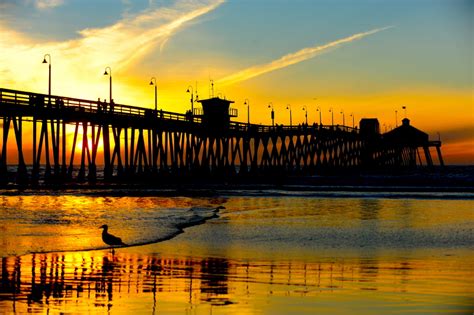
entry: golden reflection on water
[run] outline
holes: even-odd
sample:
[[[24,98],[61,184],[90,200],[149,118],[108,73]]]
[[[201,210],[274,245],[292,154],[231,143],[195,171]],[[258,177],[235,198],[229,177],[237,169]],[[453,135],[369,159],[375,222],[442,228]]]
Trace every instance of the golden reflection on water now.
[[[466,312],[472,308],[473,257],[465,253],[458,253],[453,256],[410,258],[387,257],[383,259],[371,258],[338,259],[322,258],[309,260],[237,260],[220,257],[206,257],[162,256],[158,254],[143,255],[124,251],[115,254],[105,251],[41,254],[2,258],[1,273],[0,310],[4,313],[51,313],[64,312],[85,313],[101,313],[105,311],[128,314],[136,313],[245,314],[261,313],[272,314],[313,313],[319,311],[323,313],[381,313],[385,310],[430,313],[441,310]]]
[[[343,314],[420,313],[449,312],[472,313],[474,290],[471,284],[474,274],[474,253],[471,245],[474,216],[472,200],[409,200],[358,198],[250,197],[206,198],[53,196],[4,196],[0,198],[2,217],[0,240],[2,254],[0,297],[0,314],[21,313],[111,313],[136,314],[145,313],[184,314]],[[177,238],[158,244],[121,249],[114,255],[106,250],[66,252],[103,246],[98,225],[107,222],[125,240],[133,240],[144,231],[159,233],[164,218],[193,206],[225,204],[226,209],[215,218],[198,227],[189,228]],[[21,255],[34,247],[52,242],[57,253]]]

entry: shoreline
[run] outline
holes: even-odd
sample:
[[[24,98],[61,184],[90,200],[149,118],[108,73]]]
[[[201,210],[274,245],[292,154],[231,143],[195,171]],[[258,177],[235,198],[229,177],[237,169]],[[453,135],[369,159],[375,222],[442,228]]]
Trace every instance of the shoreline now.
[[[58,184],[41,185],[33,187],[27,187],[14,185],[0,186],[0,194],[5,195],[54,194],[74,195],[72,194],[106,196],[151,196],[174,197],[178,196],[197,197],[228,196],[293,196],[322,197],[326,196],[335,197],[364,197],[360,194],[365,193],[369,196],[377,197],[377,195],[394,198],[438,198],[442,197],[455,198],[465,198],[470,199],[474,198],[474,183],[465,182],[447,185],[440,183],[427,182],[419,183],[408,182],[404,184],[388,180],[367,182],[362,183],[334,181],[331,183],[326,180],[322,181],[302,180],[282,183],[237,183],[228,181],[218,183],[209,181],[200,183],[194,182],[169,183],[171,182],[157,183],[113,184],[109,183],[81,184],[76,183],[56,185]]]
[[[295,175],[276,174],[254,175],[247,174],[195,176],[162,174],[155,176],[142,176],[119,178],[107,181],[99,178],[95,181],[72,182],[53,178],[48,182],[17,184],[11,177],[9,182],[0,183],[0,189],[7,193],[39,192],[44,191],[56,192],[61,191],[83,193],[89,193],[98,192],[110,194],[112,190],[125,191],[131,195],[156,196],[176,196],[182,194],[193,196],[211,196],[216,194],[230,194],[234,191],[247,191],[251,194],[260,191],[269,191],[276,190],[290,192],[298,191],[307,192],[394,192],[409,192],[413,193],[424,192],[447,193],[474,193],[474,166],[448,166],[444,168],[408,170],[402,170],[398,173],[390,172],[372,172],[307,176],[303,174]]]

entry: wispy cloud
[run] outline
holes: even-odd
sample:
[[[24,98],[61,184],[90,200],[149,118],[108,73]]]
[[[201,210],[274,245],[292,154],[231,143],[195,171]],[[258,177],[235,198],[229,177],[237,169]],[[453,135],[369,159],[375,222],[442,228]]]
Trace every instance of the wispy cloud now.
[[[56,7],[62,5],[64,2],[64,0],[35,0],[34,2],[36,7],[39,9],[48,9]]]
[[[42,58],[45,53],[49,53],[52,57],[54,78],[63,78],[54,80],[53,93],[61,87],[61,93],[72,93],[76,96],[79,91],[87,91],[91,95],[98,89],[97,85],[90,82],[94,74],[101,74],[106,65],[112,67],[114,74],[130,67],[137,62],[141,60],[156,47],[163,47],[170,38],[190,22],[214,10],[222,4],[225,0],[212,0],[196,1],[182,0],[168,7],[153,7],[133,16],[129,16],[118,21],[114,24],[103,28],[86,29],[79,32],[80,38],[62,42],[40,42],[23,34],[19,33],[0,23],[0,51],[2,51],[2,60],[0,60],[0,72],[12,74],[8,77],[2,77],[1,81],[14,84],[16,88],[23,88],[37,90],[38,82],[43,82],[45,67],[37,60]],[[69,83],[63,82],[66,78]]]
[[[379,28],[365,32],[359,33],[322,45],[304,48],[296,52],[288,54],[268,63],[254,66],[240,71],[234,74],[225,77],[217,81],[221,86],[230,85],[256,77],[272,71],[290,66],[312,58],[332,48],[334,48],[346,43],[361,39],[365,37],[387,29],[393,26],[389,26],[387,27]]]
[[[111,26],[99,29],[87,29],[80,32],[83,38],[68,44],[72,53],[77,53],[81,54],[85,50],[97,60],[106,60],[115,65],[117,69],[126,67],[135,61],[140,59],[153,48],[158,46],[162,49],[168,40],[179,30],[189,22],[216,9],[224,0],[216,0],[204,4],[201,2],[182,2],[173,7],[156,9],[144,12],[136,16],[124,19]]]
[[[439,131],[441,135],[442,140],[449,143],[454,142],[460,142],[470,140],[472,141],[474,136],[474,126],[470,125],[466,125],[464,126],[458,126],[457,128],[453,128]]]

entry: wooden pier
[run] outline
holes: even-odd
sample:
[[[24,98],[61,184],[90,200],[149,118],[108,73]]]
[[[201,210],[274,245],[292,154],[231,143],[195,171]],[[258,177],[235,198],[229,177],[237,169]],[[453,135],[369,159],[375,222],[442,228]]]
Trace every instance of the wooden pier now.
[[[372,120],[364,127],[363,120],[360,127],[308,125],[288,126],[266,126],[230,121],[238,115],[236,110],[228,106],[233,102],[217,98],[200,101],[203,108],[196,108],[194,113],[182,114],[131,106],[5,89],[0,89],[0,117],[2,121],[1,133],[0,180],[4,183],[15,181],[23,184],[44,182],[91,181],[101,180],[108,181],[135,178],[159,179],[160,175],[191,176],[223,175],[227,176],[279,174],[308,175],[354,170],[433,166],[430,148],[436,148],[439,164],[443,165],[439,141],[429,141],[427,135],[406,123],[387,134],[378,133],[378,123]],[[12,165],[17,169],[12,172]]]

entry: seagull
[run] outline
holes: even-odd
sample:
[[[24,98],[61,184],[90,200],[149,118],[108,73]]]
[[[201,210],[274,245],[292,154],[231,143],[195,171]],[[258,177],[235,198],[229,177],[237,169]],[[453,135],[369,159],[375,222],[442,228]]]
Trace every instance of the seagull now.
[[[108,233],[108,226],[104,224],[100,228],[104,229],[103,230],[102,235],[102,239],[105,244],[112,246],[127,246],[126,244],[122,242],[121,238],[120,238]]]
[[[214,207],[213,213],[214,213],[213,217],[217,217],[220,210],[222,209],[226,209],[225,207],[221,205],[222,206],[219,206],[215,208]]]
[[[226,209],[225,207],[221,205],[222,206],[215,207],[212,208],[208,206],[203,207],[197,206],[199,207],[192,207],[188,210],[191,211],[212,211],[213,213],[213,217],[217,216],[217,213],[222,209]],[[208,219],[207,217],[206,221]]]

